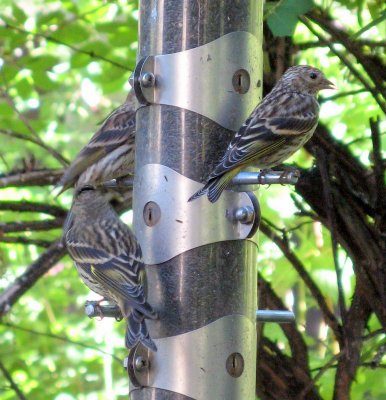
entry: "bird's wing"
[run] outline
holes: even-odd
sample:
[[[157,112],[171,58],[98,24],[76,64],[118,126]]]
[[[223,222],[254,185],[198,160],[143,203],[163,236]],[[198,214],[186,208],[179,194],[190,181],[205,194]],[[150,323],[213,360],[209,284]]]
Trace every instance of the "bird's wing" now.
[[[125,254],[115,255],[101,248],[94,247],[80,240],[73,240],[71,237],[71,231],[68,232],[66,240],[68,251],[78,266],[91,267],[91,272],[94,278],[104,286],[115,293],[118,293],[120,297],[128,300],[132,302],[132,298],[138,298],[139,302],[144,301],[143,290],[140,279],[140,275],[141,263],[135,257],[131,258]]]
[[[264,118],[249,118],[237,134],[218,165],[215,168],[207,180],[215,178],[236,167],[247,163],[255,159],[257,160],[273,154],[285,145],[290,145],[293,138],[303,134],[307,132],[313,128],[317,122],[318,117],[313,114],[309,116],[282,117]]]
[[[129,109],[125,103],[112,113],[106,120],[98,131],[94,135],[89,142],[78,154],[74,160],[65,172],[58,185],[64,187],[59,194],[74,184],[77,177],[89,167],[108,153],[125,143],[132,142],[134,146],[135,132],[135,111]]]

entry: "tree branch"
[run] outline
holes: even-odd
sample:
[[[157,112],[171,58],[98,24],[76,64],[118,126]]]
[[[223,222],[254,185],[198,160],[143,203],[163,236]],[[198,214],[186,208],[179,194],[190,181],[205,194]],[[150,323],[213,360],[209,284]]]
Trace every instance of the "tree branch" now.
[[[6,236],[2,235],[1,237],[0,235],[0,242],[7,243],[11,243],[29,245],[33,245],[41,247],[48,248],[52,243],[52,242],[44,240],[36,239],[32,239],[24,237],[16,236]]]
[[[315,9],[306,14],[310,19],[330,35],[333,41],[337,41],[343,45],[347,51],[354,56],[357,62],[361,64],[368,75],[373,82],[376,88],[382,95],[385,100],[386,96],[384,81],[386,75],[381,59],[374,55],[369,56],[364,54],[360,44],[341,28],[337,27],[336,23],[332,20],[330,16],[320,9]]]
[[[66,249],[62,238],[61,238],[55,242],[30,265],[23,274],[16,278],[14,282],[0,294],[0,317],[4,316],[21,296],[35,284],[38,279],[42,276],[66,254]]]
[[[20,400],[27,400],[27,399],[23,393],[13,379],[11,375],[4,365],[0,359],[0,369],[2,372],[7,381],[9,382],[11,387],[14,391]]]
[[[8,23],[5,23],[5,27],[8,29],[11,29],[25,35],[31,35],[36,38],[41,38],[50,42],[68,47],[73,51],[77,53],[86,55],[94,59],[99,59],[125,71],[133,71],[136,66],[129,67],[121,64],[113,60],[107,58],[99,54],[97,54],[93,51],[88,51],[80,49],[75,46],[71,45],[51,36],[45,35],[40,33],[36,33],[22,29]]]
[[[50,338],[62,341],[82,347],[87,349],[91,349],[103,354],[110,356],[116,361],[122,364],[122,360],[113,354],[107,352],[95,346],[91,346],[85,343],[72,340],[66,337],[50,333],[42,332],[18,326],[10,323],[4,322],[0,322],[0,325],[13,329],[29,333],[33,335],[36,335]]]
[[[52,205],[33,202],[27,201],[0,201],[0,210],[8,210],[18,212],[35,212],[47,214],[57,217],[61,218],[65,218],[67,214],[67,210],[66,210],[61,207]]]
[[[379,120],[370,119],[371,136],[373,145],[373,169],[375,184],[375,197],[374,202],[375,216],[375,225],[381,235],[383,233],[385,240],[386,230],[386,191],[384,181],[385,175],[382,156],[379,124]],[[386,250],[386,245],[384,240],[383,243],[383,249]]]
[[[378,89],[371,86],[361,74],[353,65],[346,56],[341,53],[342,52],[337,51],[333,45],[329,40],[325,38],[315,30],[310,22],[307,18],[303,16],[299,16],[300,21],[322,42],[324,42],[330,49],[341,61],[351,72],[363,85],[366,89],[368,91],[371,93],[375,100],[379,105],[383,112],[386,113],[386,105],[384,101],[380,97],[378,93]]]
[[[338,294],[338,302],[344,330],[345,324],[346,308],[344,296],[344,292],[342,282],[342,272],[339,264],[337,251],[338,247],[336,231],[336,218],[334,204],[335,203],[329,175],[329,169],[334,168],[335,164],[332,159],[333,156],[327,157],[322,148],[316,149],[317,161],[321,175],[323,186],[322,186],[328,222],[330,229],[332,252],[337,282]]]
[[[9,187],[15,187],[38,186],[51,185],[57,183],[60,179],[64,172],[64,169],[52,169],[50,170],[40,170],[18,173],[12,173],[8,175],[0,177],[0,188]]]
[[[276,235],[268,225],[262,221],[260,226],[260,230],[277,245],[283,254],[296,270],[308,288],[318,304],[322,312],[327,325],[332,329],[337,340],[341,343],[342,337],[342,328],[335,316],[329,308],[323,295],[312,279],[299,259],[291,250],[285,240]]]
[[[38,137],[36,131],[34,136],[28,136],[24,134],[10,130],[6,129],[0,129],[0,133],[17,139],[28,141],[35,144],[44,149],[55,158],[64,166],[67,166],[70,162],[59,153],[46,144]]]
[[[55,219],[39,221],[19,221],[7,223],[0,223],[0,234],[8,233],[13,232],[40,231],[45,231],[62,227],[64,222],[64,218],[55,218]]]

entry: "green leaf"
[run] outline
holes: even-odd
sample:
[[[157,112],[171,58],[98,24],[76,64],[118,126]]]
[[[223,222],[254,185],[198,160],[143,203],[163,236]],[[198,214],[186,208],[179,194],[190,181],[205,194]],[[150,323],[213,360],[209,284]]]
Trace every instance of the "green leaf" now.
[[[23,58],[23,61],[27,67],[33,70],[48,70],[59,63],[60,62],[59,58],[53,55],[46,54],[44,55],[34,56],[30,56]]]
[[[386,20],[386,10],[381,13],[381,14],[378,18],[372,21],[357,32],[353,35],[353,38],[357,38],[363,34],[365,32],[375,26],[381,23],[385,20]]]
[[[15,1],[12,5],[12,13],[18,23],[23,23],[26,21],[27,17],[24,11],[16,5]]]
[[[296,25],[298,21],[298,16],[303,14],[310,10],[314,5],[312,0],[283,0],[274,10],[267,20],[269,28],[275,36],[292,36],[294,32]]]
[[[73,23],[60,28],[56,32],[51,35],[54,39],[57,39],[67,44],[79,44],[83,42],[89,38],[90,34],[88,28],[79,22],[80,23]]]

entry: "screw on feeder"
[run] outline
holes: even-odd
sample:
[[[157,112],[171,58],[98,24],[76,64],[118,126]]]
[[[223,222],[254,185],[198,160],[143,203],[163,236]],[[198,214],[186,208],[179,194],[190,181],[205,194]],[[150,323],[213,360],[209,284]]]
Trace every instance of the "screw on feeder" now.
[[[152,227],[156,225],[159,221],[161,217],[161,210],[158,204],[152,201],[149,202],[144,205],[143,215],[144,221],[147,226]]]
[[[235,352],[229,355],[226,361],[226,369],[229,374],[230,375],[235,378],[237,378],[241,376],[244,370],[244,359],[240,353]]]
[[[238,69],[234,74],[232,78],[232,84],[235,91],[236,92],[240,94],[244,94],[247,93],[250,87],[250,76],[248,72],[244,69]]]
[[[253,208],[249,206],[245,206],[238,208],[234,211],[233,216],[234,214],[234,219],[238,221],[243,224],[249,224],[253,222],[255,217],[255,212]]]
[[[141,85],[146,88],[149,88],[154,86],[155,84],[155,77],[153,73],[149,72],[144,72],[142,76],[141,77]]]
[[[149,369],[149,363],[147,359],[142,356],[137,356],[134,361],[134,367],[136,371],[141,372]]]

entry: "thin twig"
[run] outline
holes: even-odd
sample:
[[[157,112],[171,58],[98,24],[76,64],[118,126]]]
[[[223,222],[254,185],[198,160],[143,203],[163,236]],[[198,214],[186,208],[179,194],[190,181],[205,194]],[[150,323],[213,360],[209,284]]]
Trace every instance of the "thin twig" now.
[[[6,129],[0,129],[0,133],[14,138],[31,142],[35,144],[44,149],[56,159],[64,166],[66,167],[69,163],[69,161],[59,153],[43,142],[40,138],[36,138],[35,134],[34,137],[25,135],[21,133]]]
[[[293,46],[294,51],[304,50],[311,49],[317,47],[325,47],[326,45],[325,43],[318,40],[319,41],[312,41],[295,43]],[[386,41],[373,41],[371,40],[364,39],[360,40],[356,40],[356,44],[357,43],[361,46],[366,46],[372,48],[382,47],[386,47]],[[333,40],[330,42],[335,43],[341,43],[336,40]]]
[[[381,148],[381,143],[379,125],[379,117],[377,120],[373,119],[370,119],[370,123],[371,135],[373,146],[373,169],[375,184],[374,186],[375,190],[375,197],[374,206],[376,218],[375,225],[377,229],[381,232],[386,228],[386,208],[385,210],[386,202],[386,191],[384,183],[384,177],[385,173],[383,164],[383,160]],[[385,244],[382,248],[385,249]]]
[[[372,95],[385,114],[386,112],[386,106],[382,100],[379,97],[377,90],[369,84],[366,80],[361,74],[353,65],[345,55],[335,49],[334,45],[327,39],[317,32],[307,18],[303,16],[299,16],[300,21],[322,42],[323,42],[330,48],[331,52],[335,54],[341,61],[350,71],[363,85]]]
[[[361,65],[366,72],[367,76],[371,79],[374,84],[374,86],[378,93],[382,94],[384,101],[386,97],[386,92],[384,82],[385,73],[382,64],[382,60],[374,54],[367,56],[355,39],[351,38],[349,34],[342,28],[338,28],[331,17],[322,10],[320,9],[315,9],[307,13],[307,17],[329,34],[331,38],[330,41],[336,40],[344,46],[345,50],[355,58],[355,62]]]
[[[32,126],[29,121],[17,108],[13,100],[6,90],[0,89],[0,92],[10,107],[11,107],[34,137],[34,139],[25,135],[16,132],[15,131],[16,135],[12,135],[12,130],[7,130],[1,129],[1,133],[8,134],[9,136],[18,137],[19,139],[28,140],[38,145],[44,149],[56,159],[64,166],[68,166],[69,161],[53,148],[49,146],[41,139],[39,135],[36,131]],[[7,84],[3,78],[5,86]]]
[[[53,219],[40,221],[18,221],[6,223],[0,223],[0,233],[22,232],[31,231],[43,231],[60,228],[63,224],[65,218],[57,218]]]
[[[0,188],[9,187],[41,186],[50,185],[57,183],[63,174],[64,169],[53,169],[49,170],[38,170],[26,172],[16,173],[11,173],[8,175],[0,177]]]
[[[343,285],[342,282],[342,270],[339,264],[338,255],[337,229],[336,224],[336,217],[334,207],[334,199],[329,172],[329,166],[335,166],[333,155],[327,158],[325,152],[321,148],[317,148],[316,153],[317,161],[322,179],[324,200],[326,207],[326,214],[331,236],[332,251],[335,270],[336,274],[338,293],[338,301],[340,310],[340,314],[343,322],[343,326],[345,326],[346,308]]]
[[[342,328],[334,315],[330,309],[323,295],[299,259],[291,250],[285,240],[276,235],[272,229],[263,220],[260,226],[260,230],[277,245],[283,254],[296,270],[308,288],[318,304],[324,316],[324,318],[327,324],[332,330],[338,341],[341,342],[342,338]]]
[[[7,381],[9,382],[11,387],[15,392],[20,400],[27,400],[27,399],[23,393],[13,379],[11,375],[4,365],[0,359],[0,369],[2,372]]]
[[[112,357],[116,361],[118,361],[121,365],[122,360],[116,356],[99,348],[95,346],[91,346],[85,343],[72,340],[66,337],[50,333],[37,331],[32,329],[19,326],[10,323],[4,322],[0,322],[0,325],[35,335],[46,337],[62,341],[82,347],[87,349],[91,349]]]
[[[40,203],[27,201],[0,201],[0,210],[6,210],[18,212],[35,212],[47,214],[52,215],[56,217],[60,217],[65,218],[67,211],[63,208],[58,206]]]
[[[357,94],[369,92],[367,90],[362,88],[363,89],[359,89],[345,92],[340,92],[334,95],[328,97],[324,97],[320,96],[318,100],[319,100],[319,103],[324,103],[326,102],[335,100],[343,97],[352,96]]]
[[[41,276],[42,276],[66,254],[66,249],[62,239],[62,238],[55,242],[45,251],[18,277],[0,294],[0,317],[6,314],[20,297],[32,287]]]
[[[125,71],[129,71],[130,72],[134,70],[134,66],[126,66],[119,63],[113,60],[107,58],[99,54],[97,54],[93,51],[87,51],[76,47],[51,36],[45,35],[40,33],[36,33],[19,28],[8,23],[6,23],[5,28],[13,29],[14,30],[25,35],[32,35],[33,37],[40,38],[61,45],[65,46],[69,48],[73,51],[78,53],[87,55],[91,58],[98,59],[102,61],[106,62],[112,65]]]
[[[316,384],[316,383],[328,369],[332,368],[332,367],[336,361],[340,358],[343,352],[340,352],[332,357],[324,366],[316,368],[310,371],[318,370],[318,372],[314,377],[310,383],[300,392],[299,396],[299,400],[302,400],[307,394]]]
[[[43,240],[37,239],[32,239],[24,237],[16,236],[7,236],[1,235],[0,238],[0,242],[5,243],[10,243],[28,245],[33,245],[45,248],[47,248],[53,243],[50,241]]]

